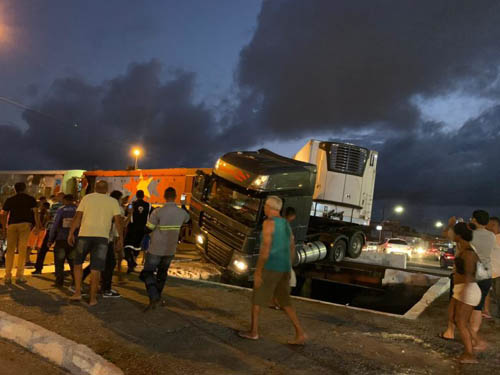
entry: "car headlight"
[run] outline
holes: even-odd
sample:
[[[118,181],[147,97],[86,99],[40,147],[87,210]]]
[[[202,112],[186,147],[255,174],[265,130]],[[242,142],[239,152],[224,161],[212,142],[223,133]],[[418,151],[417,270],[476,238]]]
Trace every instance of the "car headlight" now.
[[[199,245],[203,245],[205,242],[205,237],[203,235],[199,234],[196,236],[196,240]]]
[[[419,247],[416,249],[417,253],[421,254],[425,253],[425,250],[421,247]]]

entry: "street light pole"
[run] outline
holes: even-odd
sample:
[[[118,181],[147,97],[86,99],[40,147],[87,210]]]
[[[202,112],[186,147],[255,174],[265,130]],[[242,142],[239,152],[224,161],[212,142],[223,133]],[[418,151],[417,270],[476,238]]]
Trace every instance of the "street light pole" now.
[[[134,148],[132,151],[133,156],[134,154],[135,160],[134,169],[137,170],[138,168],[138,159],[141,154],[141,150],[138,148]]]

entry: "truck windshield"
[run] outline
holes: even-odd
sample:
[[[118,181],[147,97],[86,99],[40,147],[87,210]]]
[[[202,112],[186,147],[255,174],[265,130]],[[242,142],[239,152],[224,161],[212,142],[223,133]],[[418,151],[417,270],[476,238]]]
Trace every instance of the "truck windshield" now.
[[[240,192],[232,188],[219,179],[215,179],[211,183],[207,200],[212,206],[229,216],[237,220],[246,224],[253,224],[257,221],[260,205],[260,199]]]

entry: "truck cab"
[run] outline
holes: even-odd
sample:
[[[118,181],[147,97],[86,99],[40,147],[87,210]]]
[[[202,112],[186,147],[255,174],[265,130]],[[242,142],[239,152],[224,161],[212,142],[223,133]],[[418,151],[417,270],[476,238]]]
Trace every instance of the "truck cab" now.
[[[264,217],[264,204],[267,196],[276,195],[283,199],[284,204],[283,209],[290,206],[294,207],[297,213],[297,219],[291,224],[297,241],[304,241],[307,235],[312,199],[316,177],[316,167],[310,164],[283,157],[266,150],[260,150],[255,152],[234,152],[226,154],[218,160],[211,175],[200,172],[194,181],[192,200],[190,208],[197,247],[210,260],[237,275],[244,275],[254,268],[258,257],[260,242],[260,234]]]

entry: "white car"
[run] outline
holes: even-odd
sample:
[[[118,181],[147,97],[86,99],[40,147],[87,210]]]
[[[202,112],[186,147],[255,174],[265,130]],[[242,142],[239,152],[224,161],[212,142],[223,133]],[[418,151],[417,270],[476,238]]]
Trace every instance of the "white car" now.
[[[396,238],[387,239],[387,240],[379,246],[379,251],[388,254],[404,254],[408,258],[410,258],[412,254],[412,247],[404,240]]]

